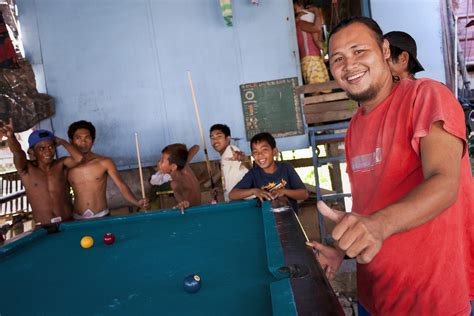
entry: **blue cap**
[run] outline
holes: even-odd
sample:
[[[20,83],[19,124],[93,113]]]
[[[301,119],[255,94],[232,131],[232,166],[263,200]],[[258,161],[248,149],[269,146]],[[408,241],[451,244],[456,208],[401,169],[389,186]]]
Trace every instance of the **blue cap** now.
[[[53,140],[54,142],[55,137],[53,133],[47,130],[37,130],[30,134],[30,135],[28,139],[29,147],[29,148],[33,148],[36,144],[42,141],[51,140]]]

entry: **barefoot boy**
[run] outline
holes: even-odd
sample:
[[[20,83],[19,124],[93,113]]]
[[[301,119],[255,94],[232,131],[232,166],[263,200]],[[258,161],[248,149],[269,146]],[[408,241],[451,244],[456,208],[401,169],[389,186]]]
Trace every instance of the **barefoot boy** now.
[[[199,182],[194,173],[187,163],[188,157],[188,150],[184,144],[172,144],[165,147],[162,151],[162,155],[160,160],[158,163],[158,168],[160,172],[169,174],[172,178],[171,185],[175,198],[178,203],[174,208],[180,208],[183,214],[185,208],[192,206],[201,205],[201,195]]]
[[[107,176],[110,176],[120,191],[122,195],[127,201],[140,208],[146,208],[150,205],[147,199],[137,199],[126,184],[122,179],[112,159],[97,154],[91,151],[93,145],[95,140],[96,132],[95,128],[92,123],[83,120],[72,123],[69,127],[68,134],[71,142],[84,156],[84,160],[81,164],[70,170],[68,177],[69,182],[74,192],[74,219],[86,219],[103,217],[109,214],[106,196]]]
[[[308,193],[303,183],[294,169],[291,165],[284,163],[275,163],[274,158],[278,153],[275,140],[271,134],[265,132],[255,135],[251,140],[251,148],[253,157],[257,166],[251,169],[234,188],[229,195],[231,200],[243,199],[252,195],[254,195],[262,201],[263,199],[272,200],[276,199],[287,198],[290,205],[296,213],[298,211],[297,200],[306,200],[308,197]]]
[[[8,139],[8,145],[14,156],[14,163],[22,182],[25,187],[27,198],[32,207],[33,217],[36,225],[42,225],[64,221],[72,219],[72,209],[67,181],[67,173],[68,169],[74,167],[82,161],[83,155],[75,148],[64,140],[53,135],[50,131],[44,130],[38,130],[33,132],[29,137],[29,153],[36,160],[28,160],[26,155],[14,134],[13,129],[12,121],[10,120],[9,124],[4,125],[0,131],[0,139],[5,135]],[[66,149],[71,156],[54,159],[56,146],[62,146]]]

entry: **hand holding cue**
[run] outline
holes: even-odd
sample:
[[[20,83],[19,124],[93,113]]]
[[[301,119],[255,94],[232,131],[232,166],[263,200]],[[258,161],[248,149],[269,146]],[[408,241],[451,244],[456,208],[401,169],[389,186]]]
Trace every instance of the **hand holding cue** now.
[[[211,188],[213,189],[214,193],[214,199],[217,203],[217,193],[215,189],[215,186],[212,175],[211,167],[208,155],[206,144],[203,133],[200,117],[197,101],[194,89],[194,87],[190,71],[187,71],[188,79],[192,96],[195,112],[198,124],[198,126],[205,155],[206,166],[211,183]]]
[[[138,164],[140,180],[141,187],[142,199],[146,199],[145,191],[144,186],[143,174],[141,162],[140,153],[140,148],[138,138],[138,134],[139,133],[135,132],[135,139],[137,155]]]

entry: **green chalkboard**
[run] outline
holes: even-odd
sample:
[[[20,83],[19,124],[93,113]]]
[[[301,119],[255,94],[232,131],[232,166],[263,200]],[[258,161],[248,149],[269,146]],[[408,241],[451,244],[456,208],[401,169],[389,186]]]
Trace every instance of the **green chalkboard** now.
[[[255,135],[261,132],[269,132],[275,137],[283,137],[304,134],[304,128],[299,97],[295,94],[293,90],[298,84],[297,77],[261,82],[244,84],[240,85],[241,97],[245,122],[246,136],[248,141]]]

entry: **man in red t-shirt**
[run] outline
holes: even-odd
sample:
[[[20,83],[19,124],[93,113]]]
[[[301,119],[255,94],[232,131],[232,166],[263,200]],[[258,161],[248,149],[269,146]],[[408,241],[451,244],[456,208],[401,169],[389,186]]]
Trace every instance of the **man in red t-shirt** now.
[[[387,61],[390,57],[389,44],[376,22],[369,18],[357,17],[342,21],[333,31],[329,40],[330,69],[335,79],[351,98],[359,102],[360,107],[352,120],[345,139],[348,173],[350,178],[353,197],[352,213],[343,213],[331,209],[322,202],[318,202],[318,208],[326,217],[336,222],[332,235],[336,242],[336,249],[313,242],[309,244],[320,250],[318,257],[328,276],[332,277],[342,261],[344,254],[357,259],[358,298],[362,306],[373,315],[469,315],[470,284],[473,278],[472,255],[473,223],[473,181],[466,147],[464,118],[461,106],[445,86],[429,79],[393,81]]]

